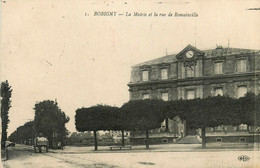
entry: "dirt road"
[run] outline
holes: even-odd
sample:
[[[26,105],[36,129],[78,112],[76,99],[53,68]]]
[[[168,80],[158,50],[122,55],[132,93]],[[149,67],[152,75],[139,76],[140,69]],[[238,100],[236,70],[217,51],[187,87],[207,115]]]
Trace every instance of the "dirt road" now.
[[[92,160],[88,159],[89,160],[84,160],[84,158],[66,154],[48,153],[47,154],[44,150],[42,153],[34,153],[33,148],[31,147],[26,146],[22,145],[17,145],[16,147],[8,149],[8,160],[3,162],[3,167],[8,168],[101,168],[105,167],[112,168],[118,167],[116,166],[110,165]]]
[[[240,150],[232,151],[224,150],[226,151],[198,151],[194,150],[189,152],[183,151],[174,152],[164,151],[138,151],[134,150],[124,151],[104,151],[94,152],[93,149],[82,153],[81,147],[69,147],[62,151],[51,151],[48,153],[34,153],[33,148],[31,147],[18,145],[13,148],[9,148],[9,159],[3,163],[5,168],[77,168],[174,168],[198,168],[196,167],[203,168],[205,167],[210,168],[227,168],[225,167],[234,168],[246,168],[244,167],[253,168],[260,168],[260,156],[259,151]]]

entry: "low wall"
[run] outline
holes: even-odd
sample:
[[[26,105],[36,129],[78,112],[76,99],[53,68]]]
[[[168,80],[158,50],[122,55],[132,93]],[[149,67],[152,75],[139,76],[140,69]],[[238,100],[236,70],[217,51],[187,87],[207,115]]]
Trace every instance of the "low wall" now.
[[[174,143],[174,139],[177,139],[173,137],[152,137],[150,138],[149,139],[149,144],[161,144]],[[130,144],[133,145],[144,145],[145,143],[145,138],[143,137],[141,138],[130,138]]]
[[[241,136],[208,136],[206,137],[206,141],[207,143],[214,142],[243,142],[247,143],[260,142],[260,135],[253,135],[243,136],[239,135]]]

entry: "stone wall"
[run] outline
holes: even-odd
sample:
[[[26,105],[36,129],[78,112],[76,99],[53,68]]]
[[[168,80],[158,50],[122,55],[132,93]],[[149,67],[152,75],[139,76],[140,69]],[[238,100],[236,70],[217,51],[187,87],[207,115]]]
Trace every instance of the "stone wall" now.
[[[174,139],[177,139],[173,137],[152,137],[154,138],[149,138],[149,144],[157,144],[170,143],[174,143]],[[130,138],[130,141],[131,145],[145,145],[145,138],[143,137],[139,138]]]
[[[254,135],[248,136],[243,136],[239,135],[241,136],[207,136],[206,139],[206,143],[217,142],[223,142],[223,143],[227,142],[231,143],[229,142],[236,143],[247,143],[260,142],[259,140],[259,138],[260,140],[259,135],[255,136]]]

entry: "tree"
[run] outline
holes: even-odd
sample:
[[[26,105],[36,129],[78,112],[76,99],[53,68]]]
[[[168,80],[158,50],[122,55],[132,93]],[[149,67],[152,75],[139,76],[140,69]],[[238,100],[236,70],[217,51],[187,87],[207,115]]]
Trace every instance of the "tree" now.
[[[76,130],[81,132],[88,131],[92,131],[94,132],[95,146],[95,150],[98,150],[97,137],[97,131],[102,130],[112,130],[116,127],[115,124],[115,119],[117,116],[118,108],[105,105],[97,105],[88,108],[84,108],[78,109],[77,108],[75,118]]]
[[[110,118],[109,121],[114,121],[110,123],[110,130],[117,131],[121,131],[122,142],[122,146],[125,146],[124,133],[125,130],[127,130],[127,128],[125,124],[125,121],[123,117],[124,117],[122,111],[118,108],[113,111],[111,111],[111,113],[109,117]]]
[[[5,148],[5,142],[7,139],[7,131],[9,120],[9,110],[11,106],[11,98],[12,92],[11,85],[10,87],[8,81],[5,81],[1,83],[1,99],[2,97],[1,104],[1,110],[2,128],[2,140],[1,138],[2,149]]]
[[[165,111],[165,118],[174,119],[176,117],[182,116],[182,120],[186,120],[186,118],[190,116],[186,115],[185,116],[188,107],[187,106],[187,101],[182,99],[177,99],[179,100],[172,100],[165,103],[166,104]]]
[[[127,130],[134,131],[139,130],[146,131],[146,149],[149,149],[149,130],[153,129],[160,128],[163,121],[165,117],[164,118],[165,108],[165,102],[161,100],[155,99],[151,100],[147,99],[145,100],[136,100],[130,101],[124,104],[121,108],[121,109],[123,113],[123,118],[125,123],[124,126]]]
[[[258,94],[256,98],[255,111],[255,115],[254,113],[255,119],[255,126],[260,126],[260,94],[259,95]]]
[[[29,145],[29,141],[34,139],[35,137],[35,132],[34,123],[35,122],[31,121],[26,123],[21,127],[21,131],[20,129],[19,133],[24,136],[24,140],[26,141],[26,145]]]
[[[42,133],[46,136],[50,144],[50,148],[52,148],[52,144],[54,139],[55,138],[62,143],[63,147],[65,143],[65,137],[67,133],[67,128],[66,130],[65,124],[69,121],[69,117],[65,115],[65,114],[58,106],[57,102],[55,100],[55,102],[50,100],[46,100],[35,104],[35,115],[34,120],[36,132],[37,134]]]
[[[238,102],[234,99],[227,96],[218,96],[214,97],[210,97],[202,99],[200,98],[189,100],[178,100],[169,102],[169,106],[166,114],[167,114],[169,118],[173,118],[178,115],[181,119],[186,121],[186,126],[193,129],[201,128],[202,134],[201,132],[202,140],[202,148],[206,148],[206,140],[205,131],[207,127],[216,127],[220,125],[225,125],[236,124],[241,123],[241,115],[238,115],[239,111]]]
[[[24,125],[19,127],[9,136],[9,140],[13,142],[20,143],[25,141],[26,146],[27,145],[31,145],[30,144],[29,142],[33,142],[32,141],[35,137],[35,132],[34,123],[35,122],[31,121],[24,124]]]
[[[19,143],[20,142],[18,138],[18,134],[17,129],[12,133],[11,134],[8,138],[8,140],[12,142]]]
[[[189,110],[191,110],[190,112],[186,111],[187,116],[189,112],[192,117],[187,118],[186,121],[187,126],[191,128],[201,128],[202,144],[202,148],[206,148],[206,140],[205,131],[207,127],[216,127],[220,125],[229,125],[232,123],[237,122],[238,119],[236,113],[236,100],[227,96],[217,96],[215,97],[210,97],[203,99],[198,99],[188,100],[189,102],[188,104],[191,106]]]
[[[245,124],[249,126],[252,126],[257,125],[256,120],[257,119],[259,115],[259,110],[258,112],[257,107],[259,104],[260,103],[258,97],[259,99],[259,95],[257,96],[253,93],[248,93],[243,97],[239,98],[238,102],[239,112],[239,116],[241,120],[240,120],[239,124]]]

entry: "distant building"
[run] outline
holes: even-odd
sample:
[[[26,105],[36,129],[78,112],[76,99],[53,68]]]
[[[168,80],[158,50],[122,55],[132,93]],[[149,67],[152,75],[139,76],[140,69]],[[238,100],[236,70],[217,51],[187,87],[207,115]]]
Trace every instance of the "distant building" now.
[[[249,92],[260,93],[260,51],[247,49],[233,48],[223,48],[221,45],[214,49],[206,50],[201,50],[189,45],[177,54],[165,56],[136,65],[132,67],[131,75],[131,79],[129,84],[130,100],[160,98],[166,101],[171,100],[183,99],[204,98],[209,96],[228,95],[231,97],[238,98]],[[198,134],[198,130],[189,130],[186,126],[185,121],[181,121],[178,117],[173,120],[165,120],[160,129],[151,130],[151,143],[167,143],[172,142],[179,137]],[[253,133],[257,128],[250,128],[246,125],[240,125],[236,127],[232,126],[225,126],[221,125],[218,127],[206,129],[207,141],[242,141],[253,141]],[[144,136],[143,132],[139,131],[131,133],[130,137],[131,143],[138,144],[144,143]]]
[[[120,143],[121,145],[122,141],[122,132],[120,131],[115,131],[111,130],[110,132],[109,130],[109,135],[113,138],[115,142],[119,144]],[[127,145],[129,142],[129,138],[130,132],[128,131],[124,131],[124,140]]]

